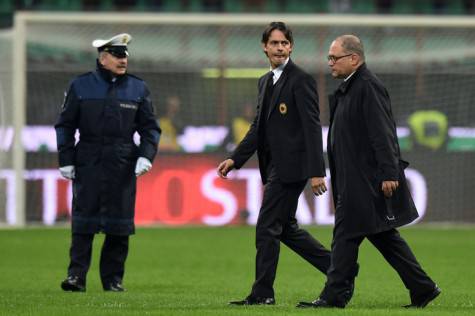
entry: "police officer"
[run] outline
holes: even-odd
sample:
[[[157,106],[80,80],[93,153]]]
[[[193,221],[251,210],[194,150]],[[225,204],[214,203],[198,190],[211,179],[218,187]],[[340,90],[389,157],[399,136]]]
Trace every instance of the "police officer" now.
[[[91,44],[98,49],[97,69],[77,77],[72,81],[66,94],[62,110],[55,126],[59,156],[59,167],[62,176],[73,181],[72,224],[72,238],[68,271],[68,277],[60,284],[63,291],[86,291],[86,275],[90,266],[93,238],[96,233],[102,232],[106,234],[100,257],[100,275],[104,291],[120,292],[125,290],[122,285],[124,267],[128,252],[129,235],[134,233],[134,212],[136,189],[136,177],[150,170],[156,153],[161,131],[155,119],[149,90],[143,80],[127,73],[128,55],[127,45],[131,40],[131,35],[123,33],[106,40],[98,39]],[[132,138],[136,131],[140,136],[140,146],[135,145]],[[79,130],[79,141],[75,144],[75,132]]]

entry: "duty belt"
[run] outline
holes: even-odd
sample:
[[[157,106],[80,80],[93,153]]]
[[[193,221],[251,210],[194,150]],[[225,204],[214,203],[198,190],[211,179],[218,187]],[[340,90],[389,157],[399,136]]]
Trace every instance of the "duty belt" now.
[[[82,137],[80,135],[79,141],[82,142],[86,143],[103,144],[129,144],[133,143],[133,139],[132,138],[118,137],[109,137],[105,136],[101,137],[88,137],[90,136]]]

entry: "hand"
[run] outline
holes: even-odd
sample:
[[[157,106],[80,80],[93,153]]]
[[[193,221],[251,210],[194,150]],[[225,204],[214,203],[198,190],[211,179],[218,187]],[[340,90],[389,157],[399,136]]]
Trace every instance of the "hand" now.
[[[382,190],[386,198],[387,197],[391,197],[393,193],[398,187],[398,181],[383,181],[382,184]]]
[[[139,157],[137,161],[135,169],[135,173],[136,177],[137,177],[147,172],[151,169],[152,165],[152,164],[148,159],[143,157]]]
[[[325,178],[323,177],[312,177],[311,180],[312,192],[313,190],[314,194],[318,196],[321,195],[327,191],[327,188],[325,182]]]
[[[73,165],[67,165],[69,166],[64,166],[59,168],[59,170],[62,176],[67,179],[71,180],[75,178],[75,166]]]
[[[232,170],[234,167],[234,161],[231,159],[226,159],[226,160],[220,163],[217,170],[218,175],[220,178],[227,179],[227,175],[231,169]]]

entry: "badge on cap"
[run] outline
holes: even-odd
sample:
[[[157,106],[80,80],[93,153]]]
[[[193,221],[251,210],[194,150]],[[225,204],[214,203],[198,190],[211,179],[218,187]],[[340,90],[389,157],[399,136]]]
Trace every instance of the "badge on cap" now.
[[[132,38],[131,34],[126,33],[122,33],[114,36],[109,39],[97,39],[92,42],[92,46],[96,48],[100,48],[106,46],[126,46],[131,42]]]
[[[280,103],[279,108],[280,113],[284,115],[287,113],[287,105],[284,103]]]

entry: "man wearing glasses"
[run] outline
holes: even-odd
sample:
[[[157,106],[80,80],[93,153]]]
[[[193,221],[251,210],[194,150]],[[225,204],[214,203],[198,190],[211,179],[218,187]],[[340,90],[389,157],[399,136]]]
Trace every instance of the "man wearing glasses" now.
[[[441,291],[422,269],[409,247],[396,229],[413,221],[418,215],[408,188],[404,174],[404,169],[409,164],[400,158],[400,151],[388,93],[380,80],[366,67],[363,45],[358,37],[351,35],[343,35],[333,41],[329,50],[328,63],[333,77],[344,81],[330,98],[330,128],[328,136],[328,153],[332,182],[333,197],[336,207],[331,259],[331,265],[328,271],[326,285],[318,298],[311,303],[301,302],[296,306],[313,308],[328,307],[346,307],[353,294],[354,273],[360,244],[366,238],[372,243],[397,272],[410,293],[411,303],[405,307],[423,308],[439,295]]]

